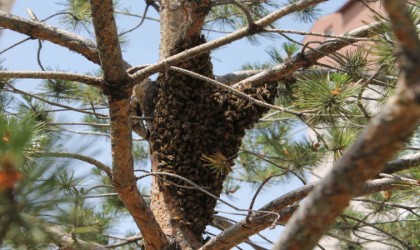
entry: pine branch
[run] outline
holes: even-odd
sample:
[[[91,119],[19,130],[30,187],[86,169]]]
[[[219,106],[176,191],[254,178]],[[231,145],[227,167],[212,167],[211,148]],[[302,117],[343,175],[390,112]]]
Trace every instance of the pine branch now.
[[[45,231],[54,243],[61,248],[70,250],[83,249],[106,250],[108,250],[108,248],[104,246],[94,242],[85,241],[74,237],[74,236],[63,231],[61,227],[52,224],[42,220],[29,215],[21,215],[32,221],[44,231]]]
[[[275,66],[251,77],[245,79],[232,86],[232,87],[241,91],[252,88],[258,87],[258,86],[267,82],[280,80],[291,74],[301,68],[306,68],[315,64],[317,60],[350,44],[357,41],[341,40],[331,40],[313,49],[298,54],[286,62]],[[381,23],[374,23],[374,24],[362,27],[349,32],[346,36],[349,36],[357,38],[368,37],[372,30],[378,27]]]
[[[225,74],[226,75],[217,76],[216,80],[227,85],[231,86],[247,78],[251,77],[260,73],[265,70],[240,70],[242,71],[237,71]],[[302,69],[294,72],[288,75],[283,78],[277,81],[291,82],[295,82],[297,78],[300,78],[305,75],[317,73],[324,74],[342,72],[346,72],[345,70],[339,69]],[[373,75],[369,73],[365,73],[361,76],[366,79],[373,77],[374,81],[370,83],[372,84],[382,86],[389,86],[385,81],[391,81],[396,80],[396,77],[390,75],[386,75],[382,74]]]
[[[418,101],[420,97],[420,74],[418,70],[420,66],[420,43],[416,29],[405,5],[404,1],[384,0],[384,6],[390,17],[393,29],[402,50],[401,61],[401,75],[399,79],[397,93],[371,121],[367,128],[353,145],[335,165],[333,169],[307,198],[306,202],[301,206],[288,223],[279,240],[275,245],[274,249],[312,249],[325,232],[330,228],[336,217],[340,215],[352,197],[359,193],[363,183],[378,174],[386,160],[393,156],[402,146],[404,142],[408,139],[417,127],[420,116],[420,105]]]
[[[86,75],[84,75],[73,73],[53,71],[0,71],[0,78],[7,79],[22,79],[20,78],[29,79],[44,79],[73,81],[80,82],[93,86],[97,87],[102,88],[104,83],[102,79],[103,78]]]
[[[20,33],[25,34],[33,38],[49,41],[56,44],[69,49],[84,56],[89,60],[97,64],[101,63],[98,55],[96,45],[91,41],[69,32],[54,27],[39,21],[28,20],[8,13],[0,10],[0,26]]]
[[[259,30],[281,18],[287,15],[292,13],[323,2],[328,0],[302,0],[284,7],[262,18],[255,22],[256,28],[251,30],[246,27],[240,29],[225,36],[209,42],[203,44],[166,58],[158,62],[136,72],[133,76],[135,80],[139,79],[143,79],[152,74],[164,69],[169,66],[193,57],[238,40],[247,36],[253,35],[257,32],[254,30]],[[133,72],[133,69],[129,69],[130,72]]]
[[[99,116],[102,118],[107,118],[107,116],[102,114],[93,113],[88,111],[86,111],[83,109],[74,108],[70,106],[50,101],[35,94],[32,94],[13,87],[12,85],[7,85],[10,89],[11,87],[11,92],[19,93],[20,94],[25,95],[43,102],[53,106],[55,106],[63,108],[67,110],[69,110],[81,113],[92,115]]]
[[[256,214],[252,214],[249,218],[249,222],[244,219],[230,227],[206,243],[200,250],[225,249],[229,249],[244,241],[251,236],[263,230],[272,226],[275,217],[270,215]],[[297,207],[293,204],[305,198],[309,192],[313,190],[317,183],[312,183],[285,194],[267,204],[257,211],[271,211],[279,213],[280,217],[278,223],[283,225],[286,224],[290,217],[295,211]],[[399,182],[392,180],[374,180],[367,182],[363,187],[363,191],[358,195],[362,196],[374,193],[381,191],[392,190],[399,188],[394,185]]]

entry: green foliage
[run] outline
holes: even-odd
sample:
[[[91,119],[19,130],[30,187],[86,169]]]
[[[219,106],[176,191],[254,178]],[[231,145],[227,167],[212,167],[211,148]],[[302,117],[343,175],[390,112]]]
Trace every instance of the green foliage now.
[[[347,148],[349,148],[357,137],[359,130],[358,130],[351,128],[332,128],[330,131],[330,136],[328,137],[329,141],[328,144],[330,148],[330,149],[333,153],[333,157],[334,161],[340,159],[342,155],[343,155]]]
[[[55,205],[63,201],[53,192],[50,191],[55,189],[55,175],[56,171],[47,162],[36,160],[27,161],[33,151],[47,146],[45,138],[46,133],[41,125],[37,124],[35,116],[30,113],[22,117],[5,116],[4,114],[0,114],[0,137],[2,141],[0,144],[0,225],[0,241],[7,240],[17,247],[24,246],[29,249],[35,249],[33,245],[46,240],[47,236],[41,227],[34,224],[32,220],[32,215],[47,214],[55,209]]]
[[[87,115],[83,117],[83,122],[95,124],[90,126],[94,131],[99,132],[110,134],[109,125],[109,120],[92,115]],[[104,125],[103,126],[99,126],[100,125]],[[95,125],[99,125],[97,126]]]
[[[71,81],[61,80],[43,80],[40,89],[43,91],[42,96],[49,97],[53,100],[57,102],[65,102],[69,103],[79,92],[79,85]],[[46,69],[49,71],[54,71],[53,69],[49,68]],[[63,70],[57,69],[54,70],[57,71],[63,72]]]
[[[321,10],[317,7],[316,6],[312,6],[299,11],[294,12],[294,16],[295,15],[297,21],[308,23],[313,21],[317,19]],[[297,0],[288,0],[288,4],[293,4],[299,1]]]
[[[107,101],[106,97],[98,88],[90,86],[84,86],[80,88],[80,96],[82,103],[92,106],[99,105],[107,105]]]
[[[66,13],[66,15],[62,15],[60,21],[62,25],[69,29],[73,31],[78,32],[83,29],[91,35],[91,17],[90,4],[88,0],[66,0],[61,3],[64,8],[62,12]]]
[[[133,143],[133,157],[135,161],[141,164],[141,168],[145,168],[144,167],[147,163],[149,160],[149,156],[150,152],[148,143],[144,142],[135,142],[137,143]]]
[[[5,91],[7,85],[12,85],[13,83],[13,81],[9,79],[4,79],[0,78],[0,112],[4,112],[7,106],[12,100],[13,96],[12,96]],[[0,59],[0,71],[5,70],[7,69],[1,65],[3,61],[3,60]]]
[[[41,102],[30,96],[23,95],[22,97],[22,101],[19,102],[19,113],[24,114],[31,113],[36,121],[42,123],[47,123],[52,121],[53,117],[51,113],[47,112],[47,106],[45,103]]]
[[[385,231],[390,232],[397,238],[407,243],[413,249],[420,249],[420,237],[418,233],[418,229],[420,228],[420,222],[418,219],[418,215],[414,215],[410,214],[410,215],[400,219],[400,221],[394,223],[390,223],[379,225],[379,227]],[[400,245],[402,247],[400,242],[394,240],[394,244]]]
[[[341,69],[345,71],[353,80],[357,82],[369,68],[367,68],[368,64],[368,54],[363,48],[359,48],[355,50],[350,52],[350,51],[346,52],[344,55],[338,54],[331,55],[334,59],[339,65]]]
[[[357,94],[357,87],[351,85],[350,82],[351,79],[348,75],[339,73],[326,74],[320,73],[313,73],[301,77],[296,84],[295,95],[296,99],[294,103],[298,110],[307,112],[311,114],[308,120],[308,122],[314,125],[321,123],[334,124],[341,118],[351,117],[352,115],[350,107],[355,104],[352,98]]]

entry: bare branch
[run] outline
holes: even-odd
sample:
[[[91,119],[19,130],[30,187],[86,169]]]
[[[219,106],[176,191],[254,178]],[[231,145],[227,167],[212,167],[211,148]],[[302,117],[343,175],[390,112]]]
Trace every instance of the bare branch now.
[[[315,64],[317,60],[350,44],[357,41],[339,40],[331,40],[313,49],[303,53],[304,54],[300,53],[292,58],[286,62],[278,65],[270,69],[264,71],[251,77],[245,79],[239,82],[231,87],[241,90],[252,88],[256,87],[264,83],[271,81],[277,81],[282,79],[288,75],[296,71],[301,68],[305,68]],[[371,25],[362,27],[352,31],[345,36],[350,36],[356,38],[367,37],[374,28],[378,27],[382,23],[376,23]]]
[[[204,245],[200,250],[221,249],[229,249],[242,242],[251,236],[269,227],[273,224],[275,217],[270,215],[256,214],[252,214],[249,218],[249,222],[244,219],[224,231],[220,234],[213,238]],[[301,200],[314,188],[317,183],[312,183],[285,194],[263,206],[259,211],[269,211],[278,212],[280,216],[278,223],[285,224],[298,206],[292,204]],[[379,191],[392,190],[398,188],[394,185],[399,182],[392,180],[388,180],[375,180],[367,182],[365,185],[362,185],[363,189],[359,195],[364,195],[379,192]]]
[[[255,30],[261,29],[266,26],[283,17],[289,14],[306,8],[317,4],[328,0],[301,0],[295,3],[284,7],[262,18],[255,22],[256,29],[251,30],[246,27],[238,30],[225,36],[184,51],[175,55],[166,58],[139,71],[133,75],[133,79],[143,79],[150,75],[159,71],[169,66],[187,59],[209,51],[213,49],[217,48],[235,41],[247,36],[255,34]]]
[[[81,82],[93,86],[101,88],[103,86],[104,82],[102,78],[98,77],[91,76],[65,72],[51,71],[0,71],[0,78],[9,79],[13,79],[11,78],[17,79],[21,78],[30,79],[50,79],[72,81]]]
[[[415,26],[411,20],[404,1],[384,0],[384,7],[390,15],[392,26],[402,49],[403,54],[401,62],[402,73],[399,80],[397,95],[391,98],[378,115],[372,119],[369,125],[352,146],[335,165],[331,171],[307,198],[288,223],[285,230],[273,249],[312,249],[324,233],[330,228],[336,217],[340,215],[349,202],[351,198],[360,192],[363,183],[379,173],[384,163],[398,151],[416,128],[420,117],[420,70],[420,43]]]
[[[59,152],[49,152],[39,151],[41,152],[36,152],[37,155],[49,157],[53,157],[68,158],[80,160],[88,163],[93,165],[99,169],[103,171],[111,178],[112,176],[112,172],[110,168],[101,162],[93,158],[83,155],[73,153]]]
[[[379,176],[383,178],[394,179],[392,180],[397,180],[408,183],[412,185],[420,186],[420,185],[419,181],[409,178],[408,178],[401,176],[394,175],[382,173],[380,173]]]
[[[56,28],[39,21],[27,20],[0,10],[0,26],[20,33],[25,34],[31,37],[52,42],[61,46],[69,49],[82,55],[91,61],[97,64],[100,64],[99,55],[98,55],[95,43],[89,40],[61,29]]]

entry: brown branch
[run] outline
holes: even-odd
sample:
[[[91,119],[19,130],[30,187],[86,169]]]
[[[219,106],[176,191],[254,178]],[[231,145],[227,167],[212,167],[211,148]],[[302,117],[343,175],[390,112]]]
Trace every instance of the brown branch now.
[[[123,58],[118,38],[118,34],[114,16],[113,4],[111,0],[105,0],[103,1],[95,0],[90,1],[93,22],[99,54],[101,67],[104,72],[104,79],[109,84],[115,84],[125,80],[126,77]]]
[[[44,79],[73,81],[80,82],[93,86],[101,88],[105,82],[100,77],[96,77],[87,75],[83,75],[74,73],[63,72],[53,71],[0,71],[0,78],[9,79],[18,79],[22,78],[29,79]]]
[[[0,10],[0,26],[29,36],[37,39],[46,40],[61,46],[69,49],[82,55],[94,63],[99,64],[100,62],[95,43],[87,39],[81,37],[72,33],[54,27],[39,21],[28,20],[8,13]]]
[[[37,226],[38,226],[50,237],[51,241],[62,249],[74,250],[79,249],[87,249],[104,250],[108,250],[108,248],[95,242],[91,242],[83,240],[76,238],[72,235],[65,232],[61,227],[47,222],[35,217],[25,214],[21,215],[30,221],[31,221]]]
[[[253,214],[249,217],[249,223],[244,219],[230,227],[206,243],[200,250],[221,249],[229,249],[244,241],[253,235],[263,230],[272,226],[275,217],[271,215]],[[305,198],[308,193],[313,190],[313,189],[317,183],[312,183],[285,194],[263,206],[259,211],[269,211],[278,212],[280,216],[278,223],[281,224],[285,224],[296,209],[297,207],[293,204]],[[392,180],[384,180],[375,180],[367,182],[365,185],[362,185],[363,189],[359,196],[375,193],[381,191],[391,190],[401,188],[395,185],[401,182]]]
[[[233,85],[245,79],[255,75],[264,71],[265,70],[240,70],[242,71],[237,71],[225,74],[226,75],[216,76],[216,80],[227,85]],[[304,75],[311,74],[316,72],[323,73],[328,74],[326,73],[346,72],[346,69],[305,69],[296,71],[288,75],[284,78],[278,80],[280,81],[289,82],[293,82]],[[388,75],[378,74],[372,78],[372,84],[382,86],[391,86],[385,83],[387,81],[393,81],[397,79],[396,77]],[[374,75],[367,73],[365,73],[361,76],[367,80]]]
[[[305,68],[311,66],[316,63],[317,60],[350,44],[357,41],[341,40],[331,40],[313,49],[309,50],[306,52],[300,53],[292,58],[286,62],[275,66],[270,69],[264,71],[251,77],[245,79],[239,82],[232,86],[234,88],[242,91],[242,90],[256,87],[267,82],[273,81],[277,81],[282,79],[301,68]],[[371,25],[362,27],[352,31],[346,35],[357,38],[364,37],[368,37],[370,33],[373,29],[378,27],[381,23],[376,23]]]
[[[385,167],[384,170],[380,172],[383,173],[389,174],[405,170],[410,168],[415,167],[420,165],[420,153],[417,153],[412,155],[406,156],[404,158],[396,160],[393,161],[385,164]]]
[[[110,123],[111,139],[113,163],[113,183],[121,199],[133,218],[141,232],[147,249],[164,249],[168,248],[169,243],[152,212],[141,195],[136,184],[134,173],[132,150],[132,124],[130,110],[130,99],[132,83],[126,73],[126,66],[123,60],[119,42],[117,29],[114,17],[113,0],[90,0],[92,16],[100,58],[101,67],[104,72],[104,79],[107,84],[104,91],[108,96],[109,103]]]
[[[242,28],[223,37],[217,39],[184,51],[175,55],[166,58],[139,71],[133,75],[133,79],[143,79],[150,75],[159,71],[169,66],[198,55],[220,47],[247,36],[255,34],[255,30],[259,28],[262,28],[289,14],[306,8],[317,4],[328,0],[302,0],[292,4],[284,7],[262,18],[255,22],[256,28],[252,30],[248,29],[248,27]]]
[[[212,226],[222,231],[234,225],[234,221],[227,218],[221,216],[215,215],[211,223]],[[244,241],[244,242],[249,245],[254,249],[259,250],[266,250],[266,248],[264,248],[258,245],[252,241],[248,239]]]
[[[402,72],[399,80],[397,93],[385,106],[378,115],[373,118],[368,126],[353,145],[335,165],[331,172],[324,178],[290,220],[279,240],[275,245],[274,249],[312,249],[348,204],[351,198],[359,193],[364,182],[378,174],[386,161],[394,155],[411,135],[417,127],[420,116],[420,64],[420,42],[418,38],[418,34],[407,9],[403,1],[385,0],[383,5],[389,14],[392,26],[402,50],[401,67]]]

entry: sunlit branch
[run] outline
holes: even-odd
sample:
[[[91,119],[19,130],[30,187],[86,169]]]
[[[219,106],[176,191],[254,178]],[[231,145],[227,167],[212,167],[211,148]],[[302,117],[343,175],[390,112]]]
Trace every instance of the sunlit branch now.
[[[103,86],[104,82],[102,78],[98,77],[91,76],[65,72],[51,71],[0,71],[0,78],[9,79],[42,79],[59,80],[72,81],[84,83],[93,86],[101,88]]]
[[[209,51],[245,37],[251,35],[255,35],[255,30],[259,28],[263,28],[271,24],[277,20],[287,15],[292,13],[306,8],[317,4],[328,0],[302,0],[284,7],[262,18],[257,21],[255,21],[256,29],[250,30],[246,27],[238,30],[218,39],[200,45],[164,59],[155,64],[149,66],[135,73],[133,76],[134,79],[143,79],[150,75],[168,67],[168,66],[187,59]]]

